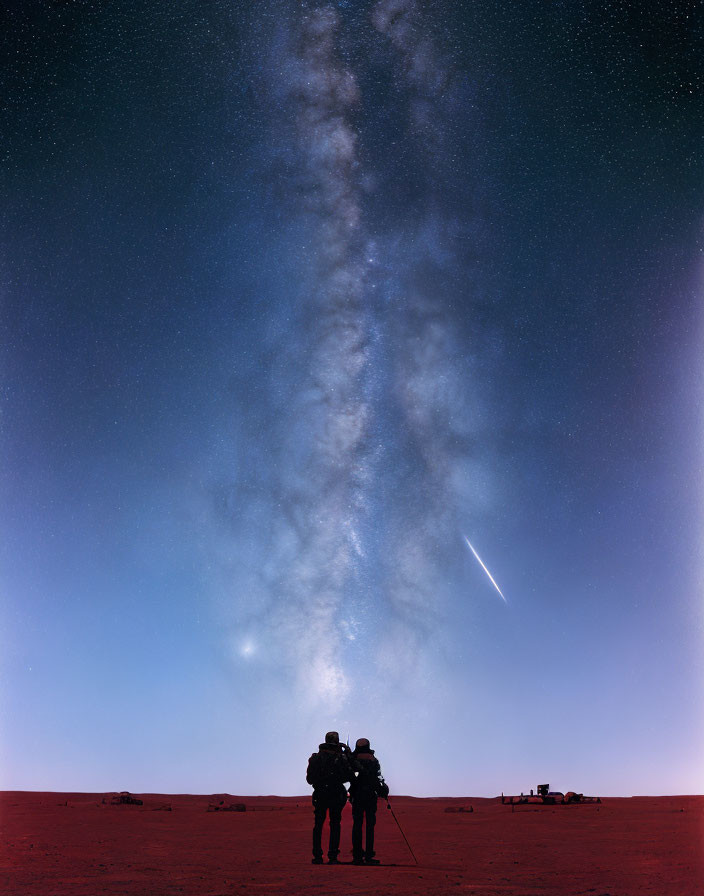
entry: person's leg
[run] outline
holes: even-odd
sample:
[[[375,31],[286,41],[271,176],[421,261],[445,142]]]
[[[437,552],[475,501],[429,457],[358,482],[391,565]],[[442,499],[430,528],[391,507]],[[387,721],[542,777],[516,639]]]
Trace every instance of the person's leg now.
[[[352,808],[353,819],[352,838],[353,861],[357,862],[361,862],[365,856],[362,848],[363,830],[364,806],[358,801],[353,803]]]
[[[375,798],[373,801],[369,802],[365,808],[366,820],[366,828],[365,859],[369,861],[373,860],[375,855],[374,846],[375,823],[376,817],[377,802]]]
[[[322,830],[326,815],[327,806],[323,801],[317,800],[314,804],[313,850],[314,860],[318,860],[322,861],[323,852],[322,847]]]
[[[328,855],[329,861],[337,861],[339,850],[341,831],[341,817],[344,804],[337,804],[329,805],[329,818],[330,834]]]

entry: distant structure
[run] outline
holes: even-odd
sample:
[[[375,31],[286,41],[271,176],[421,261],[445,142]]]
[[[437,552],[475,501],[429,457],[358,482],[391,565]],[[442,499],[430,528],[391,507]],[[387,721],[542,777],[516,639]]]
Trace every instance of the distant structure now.
[[[501,798],[502,804],[516,805],[527,804],[549,805],[583,803],[601,803],[601,797],[586,796],[582,793],[571,791],[564,793],[557,791],[551,791],[548,783],[537,785],[535,796],[532,788],[529,795],[525,795],[522,791],[519,796],[505,796],[502,791]]]

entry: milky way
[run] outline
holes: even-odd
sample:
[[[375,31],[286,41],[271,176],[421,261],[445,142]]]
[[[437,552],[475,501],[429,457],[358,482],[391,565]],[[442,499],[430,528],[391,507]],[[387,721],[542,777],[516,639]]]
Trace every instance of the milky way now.
[[[344,59],[345,21],[331,5],[304,10],[277,30],[268,79],[273,131],[287,136],[277,152],[287,161],[278,183],[300,244],[295,321],[280,352],[289,384],[295,384],[280,418],[272,424],[285,447],[265,488],[275,515],[263,537],[270,548],[256,585],[257,599],[235,590],[232,601],[246,633],[245,660],[255,659],[255,643],[263,661],[288,669],[300,705],[339,710],[349,698],[355,668],[362,664],[374,675],[376,692],[423,679],[426,659],[442,623],[451,558],[458,550],[457,511],[470,495],[472,442],[478,404],[455,333],[443,281],[455,263],[452,236],[459,224],[437,211],[446,184],[435,182],[427,197],[404,221],[382,224],[372,210],[388,188],[365,147],[362,120],[366,100],[352,66]],[[426,17],[414,3],[382,2],[373,7],[366,26],[376,34],[383,64],[399,84],[404,97],[400,141],[419,166],[431,166],[441,143],[452,79],[428,33]],[[424,265],[437,273],[434,282],[423,276]],[[353,696],[358,700],[367,690],[356,682]]]
[[[293,418],[288,422],[302,433],[304,464],[283,469],[283,517],[274,521],[277,558],[273,584],[276,610],[266,624],[284,636],[285,654],[294,657],[299,687],[311,698],[338,703],[349,691],[348,679],[340,651],[345,637],[354,637],[356,622],[355,609],[344,599],[355,562],[363,553],[359,530],[369,491],[366,438],[371,410],[364,396],[364,381],[367,374],[369,333],[366,320],[360,198],[356,181],[357,137],[349,122],[350,111],[361,101],[354,77],[335,56],[335,40],[339,22],[333,9],[326,6],[303,17],[290,37],[286,69],[290,76],[286,96],[293,114],[304,202],[312,216],[305,316],[311,334],[308,372],[301,394],[292,396]]]

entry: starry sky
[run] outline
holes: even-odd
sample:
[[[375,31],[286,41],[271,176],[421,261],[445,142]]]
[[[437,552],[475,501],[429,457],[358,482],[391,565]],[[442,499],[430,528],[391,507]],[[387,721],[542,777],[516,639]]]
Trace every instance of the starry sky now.
[[[0,36],[2,144],[0,510],[0,788],[305,794],[305,762],[328,729],[372,741],[393,793],[456,795],[520,792],[538,784],[604,795],[702,792],[704,785],[704,574],[702,498],[704,209],[703,7],[701,3],[370,0],[146,3],[142,0],[27,0],[6,5]],[[494,578],[502,598],[468,546],[469,540]]]

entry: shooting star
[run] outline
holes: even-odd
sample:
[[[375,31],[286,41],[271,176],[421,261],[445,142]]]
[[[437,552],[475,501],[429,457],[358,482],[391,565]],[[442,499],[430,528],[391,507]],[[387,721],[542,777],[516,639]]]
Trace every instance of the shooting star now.
[[[506,599],[493,577],[470,542],[465,534],[464,538],[468,546],[483,569],[505,603],[507,603]]]

